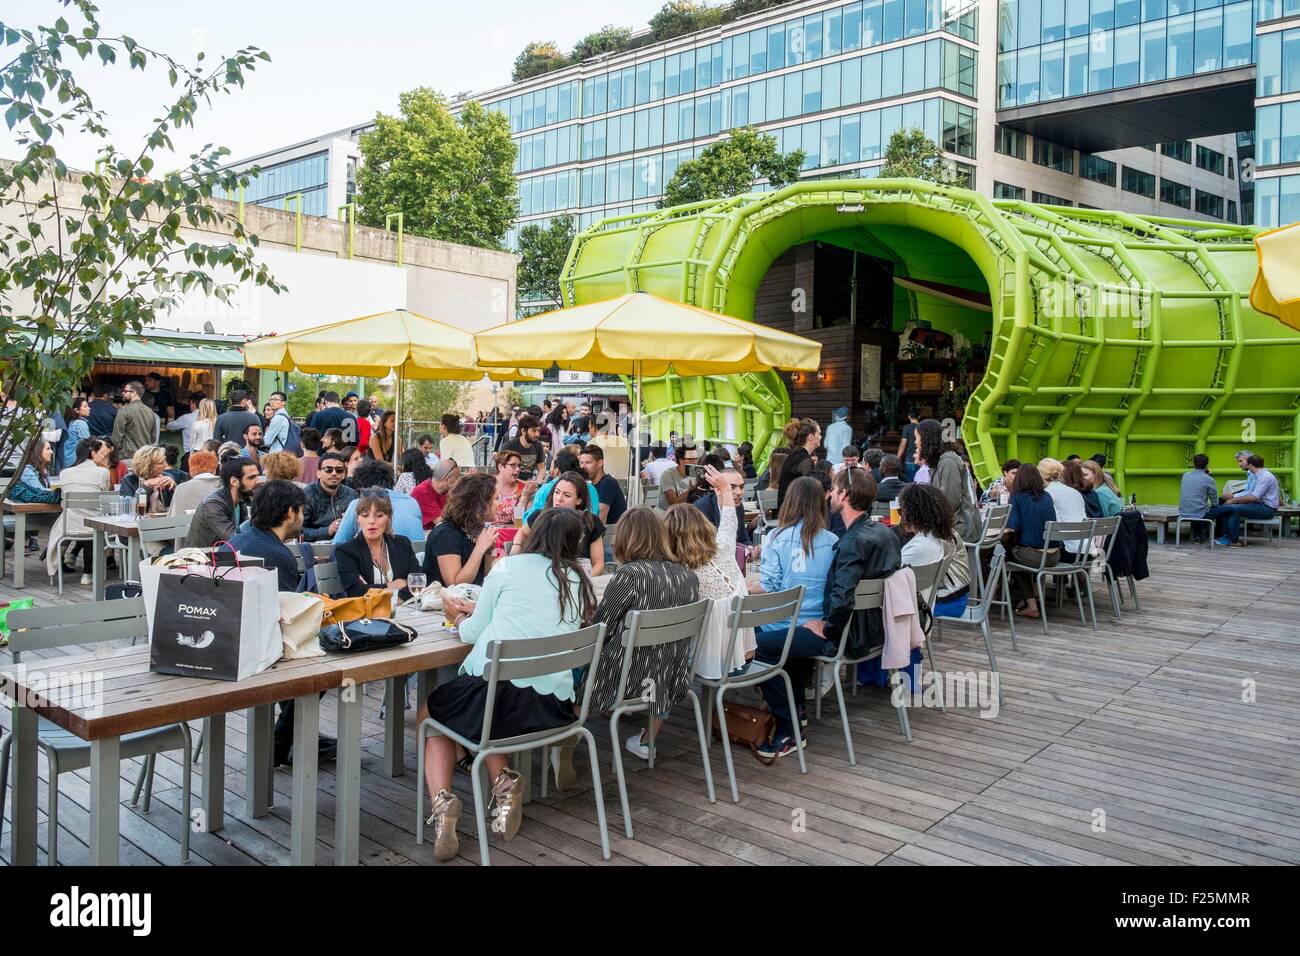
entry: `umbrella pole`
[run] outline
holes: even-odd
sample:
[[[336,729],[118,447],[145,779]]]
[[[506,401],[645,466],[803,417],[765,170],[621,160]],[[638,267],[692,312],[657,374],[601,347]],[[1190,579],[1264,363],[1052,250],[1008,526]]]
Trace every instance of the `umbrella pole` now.
[[[635,368],[634,403],[634,430],[631,445],[632,470],[629,476],[628,491],[634,494],[634,506],[640,504],[643,499],[640,477],[640,453],[641,409],[642,396],[641,392],[642,378],[642,363],[637,360]]]
[[[397,384],[395,402],[395,419],[392,451],[394,475],[395,477],[399,474],[400,436],[401,418],[400,420],[402,393],[404,385],[404,376],[399,368],[397,376]]]

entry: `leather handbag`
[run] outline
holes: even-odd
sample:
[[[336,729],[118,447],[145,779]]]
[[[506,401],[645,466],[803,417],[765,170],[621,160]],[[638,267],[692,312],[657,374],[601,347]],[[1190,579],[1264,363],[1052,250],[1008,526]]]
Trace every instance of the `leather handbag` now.
[[[370,588],[366,594],[358,597],[333,598],[326,596],[319,596],[323,602],[322,625],[326,627],[337,624],[365,619],[389,619],[392,613],[392,592],[386,588]]]
[[[776,720],[769,711],[732,702],[724,702],[724,712],[728,737],[732,743],[748,747],[752,752],[756,752],[758,747],[770,739],[776,727]],[[714,735],[718,735],[717,715],[714,711]]]
[[[414,628],[389,620],[360,619],[328,626],[319,631],[319,645],[324,651],[339,653],[354,653],[384,649],[409,643],[416,639],[417,633]]]
[[[281,592],[279,596],[279,621],[283,647],[283,659],[288,660],[311,657],[323,656],[325,652],[318,641],[323,615],[323,599],[312,594]]]

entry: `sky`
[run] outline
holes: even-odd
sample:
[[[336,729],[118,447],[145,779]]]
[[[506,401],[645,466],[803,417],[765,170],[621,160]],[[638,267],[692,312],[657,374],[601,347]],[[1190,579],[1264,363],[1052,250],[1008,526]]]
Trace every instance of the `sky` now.
[[[252,44],[272,56],[247,78],[244,90],[217,99],[200,113],[194,130],[180,130],[172,138],[181,159],[208,143],[225,145],[235,160],[358,123],[380,112],[396,113],[399,92],[424,84],[449,95],[493,89],[509,82],[513,60],[528,42],[552,40],[567,52],[578,39],[608,23],[641,30],[665,0],[618,0],[600,5],[558,0],[436,0],[424,3],[377,0],[344,3],[337,0],[223,0],[219,3],[179,0],[100,0],[100,23],[106,33],[130,35],[142,44],[191,62],[200,49],[208,61]],[[76,64],[76,75],[106,117],[116,146],[122,153],[139,146],[170,92],[165,69],[129,70],[122,65],[101,69],[96,58]],[[0,22],[24,29],[51,23],[66,12],[58,0],[0,0]],[[98,142],[74,132],[58,145],[60,156],[73,168],[91,168]],[[19,151],[9,130],[0,123],[0,158],[15,158]],[[171,157],[159,155],[158,167],[168,168]],[[74,30],[81,25],[69,15]]]

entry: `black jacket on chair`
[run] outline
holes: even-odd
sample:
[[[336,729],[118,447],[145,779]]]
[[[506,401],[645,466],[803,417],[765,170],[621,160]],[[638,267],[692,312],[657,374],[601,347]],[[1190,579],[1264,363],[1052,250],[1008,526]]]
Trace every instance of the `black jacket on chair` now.
[[[1140,513],[1135,509],[1126,508],[1120,512],[1120,522],[1116,532],[1116,539],[1110,555],[1109,564],[1112,572],[1118,577],[1132,576],[1136,580],[1145,580],[1149,575],[1147,558],[1148,550],[1148,541],[1146,528]]]
[[[363,596],[370,588],[385,586],[375,581],[374,567],[369,548],[363,535],[359,534],[351,540],[335,547],[334,558],[341,582],[349,597]],[[415,552],[409,539],[399,535],[392,535],[387,539],[390,570],[390,578],[394,580],[408,578],[409,574],[422,571],[415,559]],[[403,600],[411,598],[409,590],[404,589],[398,594]]]
[[[864,514],[850,525],[834,546],[834,558],[828,571],[824,597],[825,639],[838,643],[845,628],[850,628],[846,649],[850,657],[862,657],[884,642],[883,616],[879,608],[857,614],[854,609],[856,589],[860,581],[887,577],[902,566],[899,539],[888,527]]]

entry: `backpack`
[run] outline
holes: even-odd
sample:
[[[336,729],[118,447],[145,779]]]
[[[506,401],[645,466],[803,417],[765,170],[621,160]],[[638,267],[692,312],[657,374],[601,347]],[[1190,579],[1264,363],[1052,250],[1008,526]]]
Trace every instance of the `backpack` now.
[[[294,455],[296,457],[301,457],[303,452],[301,441],[301,427],[290,417],[285,413],[289,421],[288,430],[284,444],[284,451]]]

